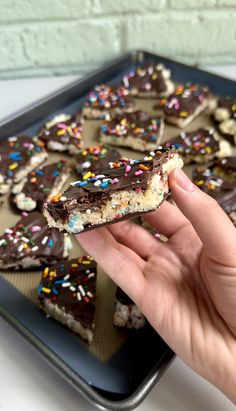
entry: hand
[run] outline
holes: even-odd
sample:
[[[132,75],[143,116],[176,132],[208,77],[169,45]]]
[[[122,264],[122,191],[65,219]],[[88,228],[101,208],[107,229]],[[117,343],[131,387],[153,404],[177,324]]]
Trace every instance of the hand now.
[[[236,404],[236,232],[235,227],[215,201],[196,187],[181,170],[176,169],[170,175],[169,182],[175,201],[179,208],[167,202],[163,203],[158,211],[144,215],[143,218],[168,237],[168,242],[164,243],[158,240],[144,229],[129,220],[77,235],[79,242],[107,273],[132,299],[140,308],[148,320],[166,342],[191,368],[221,389]]]

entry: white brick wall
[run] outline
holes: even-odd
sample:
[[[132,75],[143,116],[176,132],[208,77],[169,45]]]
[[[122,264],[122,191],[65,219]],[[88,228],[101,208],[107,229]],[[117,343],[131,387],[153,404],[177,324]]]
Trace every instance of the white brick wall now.
[[[141,48],[149,50],[191,63],[236,63],[236,0],[103,0],[0,0],[0,78],[50,74],[55,73],[66,73],[83,72],[96,67],[128,50]]]

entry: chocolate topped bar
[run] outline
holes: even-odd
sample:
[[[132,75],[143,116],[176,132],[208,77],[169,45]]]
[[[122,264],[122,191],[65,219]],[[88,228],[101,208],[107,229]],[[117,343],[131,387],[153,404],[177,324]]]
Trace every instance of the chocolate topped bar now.
[[[123,77],[123,82],[125,87],[129,88],[131,95],[138,97],[151,97],[166,96],[174,91],[174,85],[170,78],[170,71],[162,64],[151,64],[144,66],[140,66],[133,70]]]
[[[217,163],[213,163],[209,168],[205,169],[200,167],[196,168],[193,172],[193,182],[202,190],[214,198],[228,215],[236,226],[236,179],[233,180],[225,178],[217,173],[217,168],[215,167]]]
[[[139,110],[131,113],[127,113],[115,116],[103,122],[100,127],[100,136],[101,140],[110,144],[113,145],[128,147],[135,150],[144,151],[149,151],[157,149],[157,146],[161,144],[164,128],[164,123],[162,119],[150,115],[144,111]]]
[[[64,114],[57,116],[53,119],[46,123],[44,127],[39,131],[38,136],[47,146],[47,148],[53,151],[61,151],[59,152],[68,151],[71,153],[76,153],[82,148],[83,142],[82,137],[83,123],[83,119],[81,113],[78,113],[72,116]]]
[[[43,264],[53,264],[62,259],[68,257],[68,252],[71,247],[71,242],[68,236],[61,233],[58,230],[49,228],[46,220],[42,214],[38,212],[33,212],[23,217],[13,226],[5,230],[3,235],[0,238],[0,268],[2,269],[15,268],[13,269],[39,267]]]
[[[120,287],[117,287],[115,298],[115,311],[113,317],[113,321],[114,325],[121,327],[125,327],[131,329],[138,329],[144,326],[146,321],[144,316],[138,307]]]
[[[49,226],[57,227],[60,230],[65,230],[74,234],[84,230],[111,222],[117,221],[122,218],[130,216],[137,213],[141,213],[157,209],[161,203],[168,194],[168,174],[174,167],[182,167],[183,163],[179,156],[174,149],[162,148],[155,153],[153,152],[142,160],[135,160],[124,158],[119,161],[111,162],[97,174],[93,174],[85,180],[72,183],[66,191],[53,197],[45,204],[44,213],[48,220]]]
[[[219,98],[217,107],[214,113],[214,119],[219,123],[218,128],[219,126],[219,130],[223,136],[229,140],[232,144],[236,144],[236,98],[228,97],[224,97],[226,98]]]
[[[93,258],[89,256],[81,256],[66,262],[62,261],[51,267],[46,267],[43,272],[42,278],[38,288],[38,294],[41,308],[54,318],[61,322],[73,331],[77,333],[84,339],[91,343],[93,338],[96,293],[96,285],[97,265]]]
[[[38,168],[30,173],[26,178],[12,188],[12,195],[11,199],[13,203],[15,203],[18,209],[27,211],[31,211],[36,208],[41,209],[43,205],[47,198],[55,194],[61,190],[69,176],[69,171],[67,163],[65,160],[60,160],[60,161]]]
[[[14,182],[18,182],[22,180],[25,176],[39,165],[47,158],[47,154],[44,147],[43,143],[38,141],[36,138],[32,138],[28,136],[13,136],[15,137],[10,137],[3,142],[0,147],[0,194],[4,194],[8,192]]]
[[[89,173],[94,173],[104,167],[104,165],[111,161],[116,161],[121,157],[119,152],[108,145],[103,143],[94,146],[88,147],[76,155],[75,160],[76,158],[76,170],[79,175],[83,178],[90,175]]]
[[[86,101],[85,102],[83,110],[83,115],[88,118],[109,118],[110,115],[117,114],[124,112],[128,112],[133,110],[135,104],[133,100],[129,95],[129,90],[123,86],[114,86],[105,84],[101,84],[94,87],[94,89],[90,92]]]
[[[184,127],[188,124],[208,106],[210,98],[210,93],[208,87],[195,84],[191,83],[187,83],[184,85],[180,85],[176,87],[175,92],[168,97],[160,100],[157,105],[153,108],[164,114],[167,121],[180,127]]]
[[[209,167],[214,174],[218,176],[223,178],[225,180],[236,183],[236,156],[230,156],[220,159],[216,159],[211,163]]]
[[[185,164],[187,164],[191,162],[204,163],[214,158],[215,155],[219,152],[220,148],[220,144],[216,137],[216,133],[214,129],[207,129],[201,128],[191,132],[186,132],[182,131],[178,136],[171,139],[165,142],[163,146],[168,147],[174,146],[179,153],[183,156]]]
[[[217,107],[215,111],[214,116],[216,120],[222,122],[220,121],[226,120],[232,118],[236,119],[236,98],[228,97],[224,97],[226,98],[219,98],[218,101]]]

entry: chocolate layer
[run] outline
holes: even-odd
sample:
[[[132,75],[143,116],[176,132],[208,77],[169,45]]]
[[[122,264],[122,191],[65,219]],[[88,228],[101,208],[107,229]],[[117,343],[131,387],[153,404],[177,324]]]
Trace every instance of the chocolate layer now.
[[[137,192],[143,192],[147,187],[154,174],[158,172],[162,178],[162,165],[168,161],[174,154],[175,150],[166,148],[162,148],[152,155],[141,160],[136,160],[122,159],[116,162],[112,162],[101,170],[102,174],[90,177],[83,181],[78,181],[72,184],[65,192],[50,199],[44,206],[55,221],[60,220],[67,222],[69,216],[73,211],[84,212],[91,212],[99,208],[111,198],[112,193],[123,190],[133,190]]]
[[[215,138],[215,129],[207,129],[201,128],[192,132],[188,132],[182,131],[178,136],[171,139],[165,142],[163,146],[168,147],[174,146],[177,151],[188,160],[193,161],[196,156],[199,161],[201,157],[203,158],[208,157],[206,158],[213,157],[219,150],[219,142]]]
[[[75,156],[76,164],[76,170],[81,177],[88,175],[88,173],[95,173],[104,167],[104,165],[111,161],[116,161],[121,157],[118,151],[110,147],[106,144],[101,143],[95,146],[88,147],[86,148]]]
[[[184,119],[194,114],[198,107],[202,104],[204,100],[210,97],[210,95],[208,87],[195,84],[191,83],[187,83],[184,85],[180,85],[176,88],[175,92],[168,97],[160,100],[158,104],[154,106],[155,109],[163,111],[166,116],[171,116]]]
[[[102,84],[95,86],[93,90],[88,94],[88,97],[84,105],[85,107],[89,107],[93,109],[97,109],[103,111],[108,111],[114,108],[119,108],[123,109],[128,108],[134,105],[134,101],[129,96],[129,91],[126,87],[118,86],[118,87],[106,84]]]
[[[119,287],[118,286],[116,292],[115,296],[116,300],[118,300],[120,303],[125,305],[134,304],[134,303],[130,297]]]
[[[196,168],[193,172],[193,182],[202,190],[208,194],[215,199],[227,214],[236,212],[236,180],[232,181],[228,181],[218,174],[217,173],[214,164],[210,168],[204,169],[200,167]]]
[[[19,181],[21,178],[17,176],[22,174],[22,178],[27,174],[26,167],[30,166],[30,162],[34,159],[32,164],[31,169],[36,168],[47,156],[43,143],[34,138],[27,136],[15,136],[4,140],[4,142],[0,147],[0,184],[5,183],[11,185],[12,182],[16,180]],[[40,161],[35,161],[35,156],[42,156]]]
[[[0,264],[1,268],[7,268],[8,265],[14,265],[18,268],[21,267],[24,259],[39,260],[43,263],[50,264],[54,263],[60,260],[64,257],[65,246],[64,235],[57,230],[49,227],[45,218],[40,212],[33,212],[22,218],[15,225],[5,230],[4,234],[0,238]],[[33,261],[32,262],[32,266],[34,266]]]
[[[81,113],[78,113],[74,115],[66,119],[58,122],[50,126],[45,125],[38,133],[38,137],[48,145],[50,143],[52,146],[52,142],[58,143],[64,147],[66,152],[69,148],[69,146],[74,146],[76,150],[80,150],[82,146],[82,139],[83,121]],[[55,144],[55,149],[57,152],[57,147]]]
[[[146,94],[148,95],[150,92],[154,92],[157,96],[162,94],[167,91],[166,77],[170,78],[170,72],[162,65],[157,65],[152,64],[148,65],[142,66],[136,68],[123,77],[123,80],[125,87],[130,88],[131,94],[135,95],[139,95],[139,93]]]
[[[38,294],[41,302],[45,299],[49,299],[52,303],[57,305],[64,310],[64,312],[70,314],[85,327],[92,330],[94,327],[94,321],[96,293],[96,285],[97,265],[93,258],[89,256],[83,256],[67,261],[61,261],[57,264],[51,267],[46,267],[43,272],[42,278],[38,288]]]
[[[113,137],[118,139],[120,137],[131,136],[135,138],[140,139],[153,143],[158,141],[162,120],[159,118],[150,115],[144,111],[139,110],[131,113],[127,113],[119,115],[113,117],[109,120],[103,121],[100,127],[102,134]]]

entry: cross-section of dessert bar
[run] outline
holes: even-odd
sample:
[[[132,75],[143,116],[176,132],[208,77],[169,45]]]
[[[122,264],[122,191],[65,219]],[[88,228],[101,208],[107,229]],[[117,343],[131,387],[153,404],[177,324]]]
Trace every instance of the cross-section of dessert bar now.
[[[92,173],[86,180],[73,182],[66,191],[51,198],[44,204],[44,214],[48,221],[49,226],[57,228],[61,231],[65,231],[74,234],[109,223],[118,221],[125,218],[157,209],[169,193],[168,176],[172,169],[183,166],[183,162],[176,150],[167,148],[160,148],[158,151],[149,153],[150,155],[141,160],[136,160],[123,158],[115,162],[110,162],[97,174]]]
[[[66,262],[63,260],[54,266],[45,268],[38,289],[38,294],[40,302],[40,308],[53,318],[62,323],[89,343],[91,343],[93,339],[94,326],[96,281],[97,267],[96,263],[92,257],[88,256],[81,256]]]

